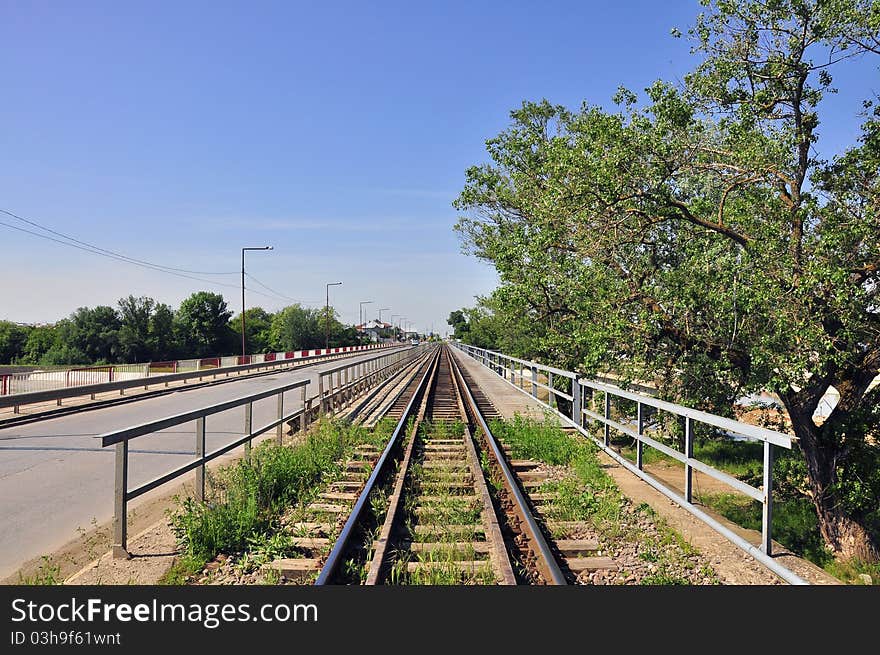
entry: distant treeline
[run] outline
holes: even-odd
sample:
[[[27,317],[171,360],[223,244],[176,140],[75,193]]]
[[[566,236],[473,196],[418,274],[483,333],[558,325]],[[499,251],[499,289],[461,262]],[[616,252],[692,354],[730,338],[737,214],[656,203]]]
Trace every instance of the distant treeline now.
[[[81,307],[68,317],[50,325],[30,326],[0,320],[0,364],[101,364],[156,361],[237,354],[241,354],[241,315],[233,316],[221,294],[199,291],[186,298],[176,310],[151,298],[130,296],[120,299],[116,308],[108,306]],[[326,324],[324,308],[310,309],[294,304],[273,314],[257,307],[245,311],[246,343],[248,354],[324,347]],[[330,346],[355,345],[360,343],[356,329],[339,323],[334,310],[330,308]]]

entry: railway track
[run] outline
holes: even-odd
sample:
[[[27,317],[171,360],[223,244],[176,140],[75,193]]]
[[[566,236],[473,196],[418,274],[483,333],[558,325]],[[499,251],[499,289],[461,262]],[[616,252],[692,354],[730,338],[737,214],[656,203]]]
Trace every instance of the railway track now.
[[[395,428],[384,449],[361,445],[345,466],[344,478],[334,483],[309,508],[313,515],[293,526],[303,535],[295,540],[301,556],[273,562],[270,566],[289,579],[315,580],[317,585],[338,584],[571,584],[582,571],[616,567],[612,559],[592,556],[598,545],[595,541],[575,538],[586,527],[583,523],[557,520],[554,493],[543,488],[547,475],[538,462],[510,460],[506,447],[491,434],[488,421],[498,415],[493,406],[458,365],[448,346],[434,347],[357,404],[348,414],[350,420],[373,426],[382,417],[395,419]]]

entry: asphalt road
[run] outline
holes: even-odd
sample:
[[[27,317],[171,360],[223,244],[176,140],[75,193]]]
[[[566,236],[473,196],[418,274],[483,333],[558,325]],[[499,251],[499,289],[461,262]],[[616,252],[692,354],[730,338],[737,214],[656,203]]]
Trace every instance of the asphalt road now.
[[[317,372],[377,355],[372,352],[340,360],[329,361],[305,368],[190,390],[184,390],[144,400],[0,430],[0,579],[10,576],[27,560],[56,550],[78,535],[77,528],[89,529],[95,521],[101,525],[113,516],[114,447],[102,448],[97,435],[299,381],[309,378],[308,397],[317,395]],[[195,453],[195,421],[132,440],[129,449],[129,489],[191,461]],[[206,421],[206,453],[243,436],[244,411],[242,407],[208,417]],[[253,404],[253,427],[264,425],[276,418],[276,400],[274,396]],[[301,407],[301,389],[295,389],[284,394],[285,415]],[[129,503],[130,510],[148,498],[148,494]],[[272,438],[276,432],[272,430],[263,438]]]

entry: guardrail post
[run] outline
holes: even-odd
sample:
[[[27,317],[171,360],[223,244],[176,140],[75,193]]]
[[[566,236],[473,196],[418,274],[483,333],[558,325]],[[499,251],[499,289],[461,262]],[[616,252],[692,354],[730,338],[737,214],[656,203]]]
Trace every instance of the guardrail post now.
[[[764,448],[763,502],[762,521],[762,544],[761,548],[766,555],[772,555],[772,493],[773,445],[768,441],[764,441]]]
[[[537,383],[537,368],[532,365],[531,370],[532,396],[537,398],[538,394],[537,392],[538,388]]]
[[[638,401],[637,406],[637,428],[639,436],[642,436],[644,432],[644,407],[642,403]],[[643,442],[639,439],[636,446],[636,465],[639,470],[643,470]]]
[[[603,439],[604,444],[607,448],[610,444],[610,426],[607,421],[610,420],[611,410],[611,397],[608,391],[604,391],[604,414],[605,422],[604,424]]]
[[[581,386],[576,375],[572,380],[572,385],[571,389],[573,398],[571,411],[572,413],[571,417],[578,427],[583,426],[583,414],[582,393]]]
[[[196,469],[196,478],[195,489],[196,499],[200,502],[204,502],[205,496],[205,480],[206,466],[204,462],[205,448],[205,424],[206,420],[204,416],[196,419],[196,457],[202,461],[200,465]]]
[[[323,373],[318,373],[318,392],[319,414],[322,415],[325,413],[324,386],[323,377]]]
[[[693,421],[690,417],[686,417],[685,422],[685,457],[689,459],[693,457]],[[692,495],[693,469],[687,461],[685,464],[685,498],[688,503],[692,503]]]
[[[276,436],[278,445],[281,445],[283,440],[283,421],[281,421],[284,415],[283,412],[283,405],[284,403],[283,392],[279,392],[277,400],[277,418],[279,422],[276,428]]]
[[[253,403],[247,403],[244,408],[244,434],[251,434],[252,430]],[[251,453],[252,441],[250,438],[245,444],[245,457],[249,458]]]
[[[548,400],[547,402],[549,406],[555,409],[558,408],[558,404],[556,402],[556,398],[555,394],[552,390],[555,389],[554,384],[553,377],[553,373],[548,371],[548,386],[550,390],[548,390]]]
[[[307,396],[307,387],[304,385],[302,388],[301,401],[302,399],[302,411],[300,425],[301,431],[305,432],[308,425],[308,419]]]
[[[115,450],[115,496],[113,525],[114,529],[114,541],[112,549],[112,557],[118,559],[124,558],[129,559],[130,555],[127,550],[127,520],[128,440],[117,442]]]

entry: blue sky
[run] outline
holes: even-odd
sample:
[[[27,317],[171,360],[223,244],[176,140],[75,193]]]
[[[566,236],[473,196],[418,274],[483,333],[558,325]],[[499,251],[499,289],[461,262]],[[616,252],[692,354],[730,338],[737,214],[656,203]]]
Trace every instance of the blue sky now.
[[[360,301],[375,301],[366,308],[406,316],[420,330],[447,331],[446,316],[495,287],[494,270],[461,253],[451,203],[463,186],[465,168],[486,160],[484,142],[508,125],[509,111],[527,100],[547,99],[576,108],[582,101],[605,104],[620,84],[640,91],[656,79],[678,80],[695,63],[686,40],[670,38],[670,27],[687,28],[700,8],[696,1],[351,3],[242,2],[0,2],[0,149],[0,207],[100,247],[166,266],[234,274],[202,276],[230,287],[182,278],[89,254],[0,226],[0,250],[5,271],[0,287],[0,318],[24,322],[57,320],[83,305],[114,304],[124,294],[147,295],[175,306],[196,289],[222,291],[232,310],[240,310],[240,247],[272,244],[273,252],[248,254],[247,270],[284,299],[251,282],[246,304],[276,310],[294,299],[322,306],[327,282],[344,281],[331,289],[331,301],[346,322],[356,322]],[[832,98],[822,146],[832,151],[857,136],[859,99],[880,87],[875,66],[859,65],[835,77],[848,91]],[[2,221],[32,228],[0,214]]]

